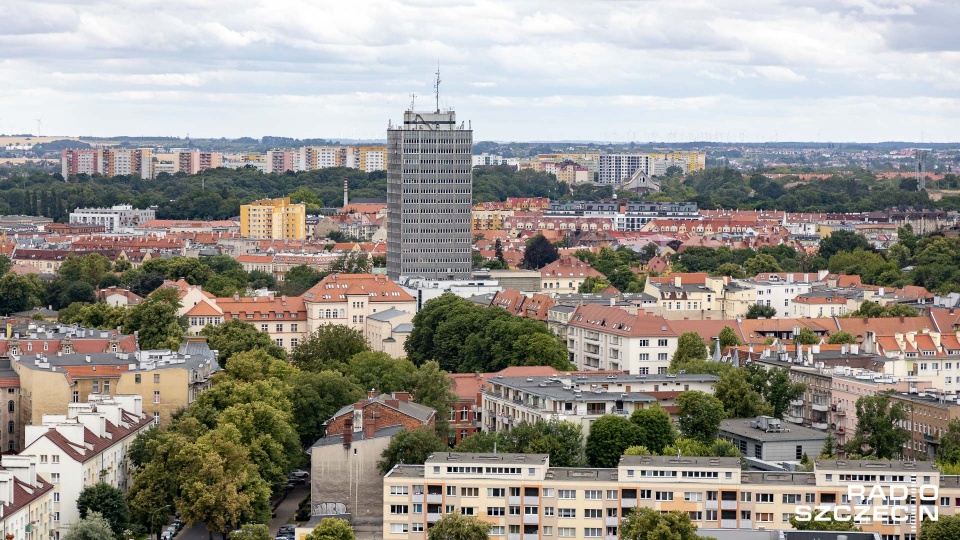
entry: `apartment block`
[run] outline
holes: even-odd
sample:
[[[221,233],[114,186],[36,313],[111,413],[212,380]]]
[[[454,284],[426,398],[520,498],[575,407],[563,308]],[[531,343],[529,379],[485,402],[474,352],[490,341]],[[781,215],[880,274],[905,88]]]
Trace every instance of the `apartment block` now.
[[[673,354],[676,350],[679,334],[672,329],[664,318],[647,314],[633,315],[617,307],[594,305],[581,305],[570,315],[567,327],[567,342],[570,359],[580,370],[604,370],[623,371],[637,375],[666,374]]]
[[[0,526],[9,540],[29,540],[56,537],[54,530],[54,485],[39,476],[37,470],[39,461],[36,457],[30,456],[4,455],[0,460]]]
[[[345,325],[365,333],[367,329],[366,319],[375,314],[384,312],[392,309],[414,314],[417,310],[417,300],[387,277],[379,274],[330,274],[302,295],[308,318],[308,326],[311,333],[321,326],[328,324]]]
[[[61,173],[65,180],[79,174],[93,175],[94,174],[103,174],[103,150],[99,149],[63,149],[61,152]]]
[[[240,212],[241,236],[247,238],[285,240],[304,240],[306,236],[306,209],[305,204],[292,204],[289,197],[284,198],[259,200],[246,205],[241,205]]]
[[[105,176],[130,175],[134,174],[138,175],[142,178],[148,179],[153,178],[153,151],[150,149],[107,149],[103,151],[104,164],[103,171]]]
[[[691,390],[713,393],[713,386],[718,380],[718,376],[696,374],[631,375],[608,372],[598,375],[563,372],[546,376],[513,377],[500,374],[488,378],[482,395],[483,431],[507,430],[519,423],[556,420],[573,422],[581,425],[585,435],[593,421],[606,414],[629,416],[635,411],[659,404],[668,412],[677,413],[674,400],[679,393]]]
[[[299,156],[297,152],[291,151],[272,150],[267,152],[266,164],[269,167],[267,172],[281,174],[289,171],[293,171],[298,169],[297,163]]]
[[[566,294],[579,292],[579,288],[588,277],[599,279],[605,278],[603,274],[593,268],[589,263],[570,256],[564,256],[540,269],[541,279],[540,290],[551,294]]]
[[[251,297],[242,297],[236,296],[227,298],[204,298],[199,301],[185,313],[188,323],[187,333],[198,336],[206,325],[218,326],[229,320],[241,320],[268,334],[276,344],[290,351],[306,338],[309,332],[306,309],[302,298],[281,296]]]
[[[383,540],[425,539],[429,528],[444,515],[457,512],[491,523],[491,539],[529,540],[617,538],[620,520],[635,508],[688,512],[694,525],[707,529],[793,529],[789,522],[801,506],[869,505],[869,509],[882,506],[889,515],[898,503],[890,499],[896,491],[937,485],[940,495],[913,498],[902,522],[887,518],[858,520],[857,525],[886,539],[915,539],[916,516],[937,512],[953,515],[960,492],[959,476],[942,476],[933,462],[815,460],[813,472],[762,472],[741,470],[739,458],[652,456],[623,456],[616,469],[550,467],[548,454],[477,454],[437,452],[431,455],[423,465],[398,464],[383,478]],[[864,497],[849,488],[863,489]]]
[[[91,225],[103,225],[107,233],[116,232],[126,232],[133,228],[141,226],[145,223],[156,218],[156,212],[155,208],[141,209],[136,209],[129,205],[115,205],[109,208],[78,208],[69,214],[69,220],[70,224]]]
[[[203,170],[217,168],[223,166],[223,154],[216,152],[187,151],[177,153],[177,171],[186,174],[196,174]]]
[[[600,154],[599,159],[599,184],[618,184],[627,182],[638,170],[649,176],[656,176],[658,172],[663,172],[671,165],[680,166],[686,172],[693,172],[705,169],[706,154],[695,152],[671,152],[673,153],[633,154]]]

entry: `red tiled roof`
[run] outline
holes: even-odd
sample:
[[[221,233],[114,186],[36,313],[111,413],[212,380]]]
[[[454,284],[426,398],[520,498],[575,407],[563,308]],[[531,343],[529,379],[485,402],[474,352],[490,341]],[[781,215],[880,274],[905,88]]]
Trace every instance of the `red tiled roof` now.
[[[301,321],[306,320],[307,314],[304,299],[300,297],[292,297],[283,296],[279,297],[261,297],[215,298],[216,305],[223,311],[225,319],[237,314],[240,320],[247,320],[246,314],[254,314],[253,320],[262,321],[285,320]],[[278,318],[276,314],[283,314],[282,318]],[[263,317],[264,313],[268,317]]]
[[[325,302],[332,303],[345,302],[348,296],[355,295],[362,295],[370,302],[413,302],[414,298],[393,281],[383,275],[373,274],[330,274],[303,294],[302,298],[308,302]]]
[[[649,336],[666,337],[674,337],[678,335],[663,317],[650,315],[632,315],[621,308],[598,305],[581,305],[571,314],[568,325],[571,326],[630,337],[645,337]]]
[[[123,420],[129,425],[125,427],[117,426],[107,420],[106,425],[106,431],[110,434],[111,438],[97,436],[88,429],[84,428],[84,439],[85,447],[80,447],[70,442],[54,428],[50,429],[41,437],[45,437],[66,453],[73,460],[83,463],[93,458],[110,446],[151,423],[154,419],[144,414],[142,418],[137,418],[131,413],[123,411]]]

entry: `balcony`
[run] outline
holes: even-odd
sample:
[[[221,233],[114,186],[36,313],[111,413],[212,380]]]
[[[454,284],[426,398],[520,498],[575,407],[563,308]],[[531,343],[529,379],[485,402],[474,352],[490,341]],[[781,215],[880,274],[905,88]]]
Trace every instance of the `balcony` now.
[[[736,510],[737,508],[737,502],[736,500],[730,501],[724,500],[722,501],[721,502],[721,509],[724,510]]]
[[[537,506],[540,504],[538,496],[523,496],[523,502],[524,506]]]
[[[428,494],[426,497],[426,502],[429,503],[442,503],[442,498],[443,498],[442,494]]]
[[[621,506],[624,508],[632,508],[637,506],[637,499],[635,498],[623,498],[621,501]]]
[[[507,540],[521,540],[521,535],[519,534],[508,534],[507,536]]]
[[[790,400],[790,406],[801,407],[804,405],[804,400],[802,399],[798,399],[794,400]]]
[[[424,496],[422,493],[416,494],[416,493],[412,495],[411,502],[416,503],[423,503],[424,501]]]
[[[533,525],[539,524],[539,520],[540,516],[536,514],[524,514],[522,522],[524,524],[535,524]]]
[[[605,518],[605,525],[608,526],[619,526],[620,518],[618,517],[611,517],[609,516]]]
[[[737,520],[735,519],[730,520],[728,519],[726,520],[722,519],[721,522],[720,527],[723,528],[737,528]]]
[[[426,513],[426,518],[428,522],[435,522],[440,520],[443,514],[439,513]]]
[[[813,429],[823,430],[827,430],[829,426],[829,424],[825,423],[815,422],[810,424]]]
[[[708,510],[717,510],[718,508],[718,501],[716,500],[706,500],[704,508]]]
[[[519,505],[520,503],[520,497],[518,496],[509,496],[508,499],[508,504],[513,505]]]
[[[928,443],[933,444],[940,444],[939,438],[933,436],[928,434],[924,434],[923,436],[923,440]]]
[[[811,406],[814,411],[822,412],[826,412],[830,411],[830,406],[825,404],[819,403],[813,403]]]
[[[538,533],[535,533],[531,534],[523,534],[523,540],[539,540],[539,535]]]

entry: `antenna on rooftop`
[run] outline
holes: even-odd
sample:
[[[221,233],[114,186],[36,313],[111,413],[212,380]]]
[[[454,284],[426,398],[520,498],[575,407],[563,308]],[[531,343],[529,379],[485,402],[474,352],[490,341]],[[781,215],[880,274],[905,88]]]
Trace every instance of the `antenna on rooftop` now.
[[[439,115],[440,110],[439,103],[439,90],[441,81],[440,76],[440,71],[439,60],[438,63],[438,67],[436,73],[435,89],[436,111]]]
[[[415,105],[416,93],[413,93],[409,96],[411,96],[410,108],[410,112],[415,110]]]

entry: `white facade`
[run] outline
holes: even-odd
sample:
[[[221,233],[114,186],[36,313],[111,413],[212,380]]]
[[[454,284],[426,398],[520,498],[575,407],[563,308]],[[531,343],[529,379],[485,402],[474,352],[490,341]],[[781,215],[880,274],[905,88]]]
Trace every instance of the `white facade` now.
[[[600,184],[616,184],[628,181],[637,170],[642,170],[650,176],[652,171],[652,165],[653,161],[650,155],[646,154],[601,154],[599,158],[599,175],[598,180]]]
[[[761,274],[753,278],[745,280],[736,280],[737,284],[755,290],[757,304],[776,308],[778,317],[797,317],[792,308],[792,301],[796,296],[810,292],[814,281],[818,278],[818,273],[789,273],[785,274]]]
[[[639,375],[666,374],[672,357],[678,346],[678,335],[661,316],[632,315],[619,308],[596,305],[580,305],[570,317],[567,332],[567,343],[570,360],[581,370],[617,370]]]
[[[48,482],[44,482],[37,474],[37,458],[30,456],[4,455],[0,461],[4,470],[0,471],[0,528],[5,536],[12,535],[13,540],[42,540],[52,536],[53,520],[53,488]]]
[[[89,208],[83,209],[79,208],[70,213],[70,224],[82,224],[103,225],[106,232],[122,232],[139,226],[148,221],[155,219],[157,212],[153,209],[135,209],[130,205],[116,205],[110,208]]]

